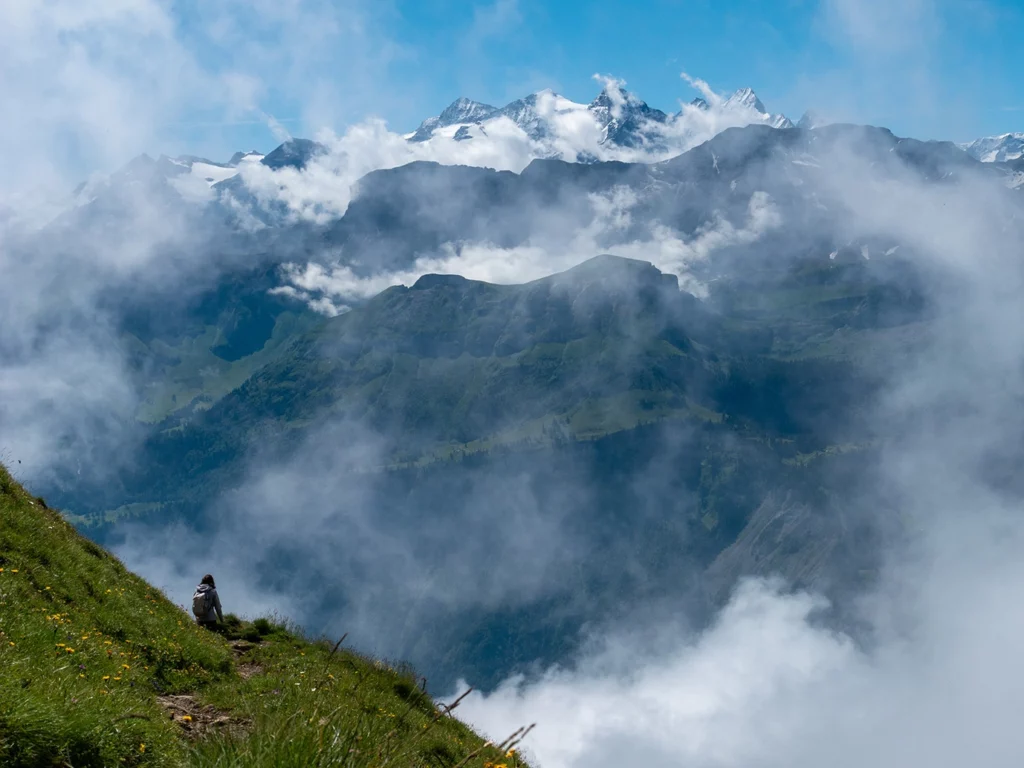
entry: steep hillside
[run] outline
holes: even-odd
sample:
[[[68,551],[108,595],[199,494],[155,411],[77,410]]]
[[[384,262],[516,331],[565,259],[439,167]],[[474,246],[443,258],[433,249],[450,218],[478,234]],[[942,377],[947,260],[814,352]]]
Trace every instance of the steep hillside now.
[[[345,766],[481,766],[487,764],[524,765],[514,750],[485,746],[483,740],[433,703],[412,671],[395,669],[325,642],[312,642],[268,619],[244,622],[230,616],[224,637],[196,627],[184,612],[106,552],[77,534],[60,516],[26,491],[0,466],[0,764],[9,768],[48,766]]]

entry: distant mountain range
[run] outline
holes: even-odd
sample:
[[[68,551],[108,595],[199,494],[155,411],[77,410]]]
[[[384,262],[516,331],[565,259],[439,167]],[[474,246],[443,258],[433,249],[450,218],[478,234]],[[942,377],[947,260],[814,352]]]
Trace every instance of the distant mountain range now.
[[[1001,135],[981,138],[971,142],[959,145],[969,154],[982,162],[1003,162],[1019,160],[1024,156],[1024,133],[1009,133]]]
[[[746,87],[724,97],[708,92],[671,114],[652,107],[617,83],[609,82],[589,104],[576,103],[547,89],[498,107],[461,97],[404,136],[407,152],[384,152],[375,167],[388,168],[419,160],[521,171],[533,161],[551,158],[584,165],[605,161],[655,164],[676,157],[730,128],[758,124],[782,131],[809,131],[829,124],[809,111],[796,124],[784,115],[770,112],[752,89]],[[179,199],[188,204],[217,203],[237,225],[251,229],[278,226],[285,220],[315,211],[318,223],[341,217],[348,202],[333,203],[324,207],[314,198],[297,205],[287,199],[308,194],[306,189],[290,190],[302,180],[268,175],[286,169],[300,171],[320,156],[324,173],[340,177],[331,186],[338,190],[356,184],[362,174],[349,175],[354,164],[346,155],[372,153],[374,148],[348,143],[344,136],[335,147],[300,138],[289,139],[265,156],[257,151],[238,152],[225,163],[188,155],[176,157],[141,155],[110,176],[94,178],[76,188],[67,208],[73,209],[144,187],[170,204]],[[1024,133],[1011,133],[954,145],[970,157],[999,171],[1008,187],[1024,187]]]
[[[588,104],[575,103],[550,90],[540,91],[499,108],[464,98],[457,99],[437,116],[424,120],[416,131],[405,136],[414,143],[435,140],[464,141],[486,139],[493,133],[507,133],[518,129],[525,138],[542,148],[539,155],[586,162],[598,160],[602,150],[627,149],[644,151],[654,156],[682,147],[712,112],[727,125],[762,123],[778,128],[789,128],[794,125],[786,116],[770,114],[752,89],[744,88],[721,100],[698,98],[677,112],[669,114],[651,107],[616,83],[610,83]]]

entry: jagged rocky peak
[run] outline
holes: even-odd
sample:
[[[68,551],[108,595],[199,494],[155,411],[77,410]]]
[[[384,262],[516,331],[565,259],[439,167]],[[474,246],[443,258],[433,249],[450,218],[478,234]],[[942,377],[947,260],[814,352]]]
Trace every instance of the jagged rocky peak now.
[[[508,117],[517,122],[525,115],[533,115],[540,100],[545,98],[554,99],[559,98],[558,94],[550,89],[543,89],[520,99],[514,100],[497,111],[497,114]]]
[[[497,111],[496,107],[466,98],[461,97],[450,104],[438,117],[438,124],[442,126],[475,122],[485,119]]]
[[[733,104],[740,105],[754,110],[760,113],[766,113],[768,111],[755,92],[751,88],[747,87],[738,90],[731,95],[726,101],[726,105]]]
[[[590,104],[587,109],[596,114],[601,122],[608,122],[615,121],[624,122],[634,117],[638,117],[663,122],[667,119],[667,115],[660,110],[652,108],[637,96],[624,88],[620,83],[612,82],[604,87],[601,92]]]
[[[749,110],[759,115],[766,124],[779,129],[794,127],[794,123],[784,115],[770,113],[753,89],[746,87],[737,90],[723,102],[723,107],[727,109],[742,109]]]
[[[632,102],[637,102],[642,103],[634,95],[629,93],[620,83],[608,83],[593,100],[589,105],[591,109],[603,109],[614,110],[624,107]]]
[[[491,121],[506,117],[523,130],[529,140],[543,144],[557,133],[559,118],[571,114],[588,115],[601,132],[600,144],[612,147],[639,147],[665,149],[663,131],[660,126],[686,119],[686,110],[671,115],[650,106],[636,95],[625,88],[624,82],[605,78],[600,92],[590,103],[576,103],[547,88],[511,102],[500,108],[466,98],[458,98],[439,115],[423,121],[415,132],[407,135],[407,139],[414,142],[427,141],[438,135],[441,129],[455,127],[441,135],[460,141],[484,134]],[[695,98],[690,104],[702,110],[723,109],[736,113],[744,113],[753,122],[762,122],[776,128],[789,128],[794,124],[783,115],[769,113],[752,88],[741,88],[727,98]],[[576,154],[585,163],[594,152],[582,147]]]
[[[426,141],[431,137],[436,129],[454,125],[479,123],[488,118],[495,116],[498,112],[498,108],[462,96],[454,101],[437,116],[426,118],[408,139],[412,141]],[[457,138],[469,138],[466,134]]]

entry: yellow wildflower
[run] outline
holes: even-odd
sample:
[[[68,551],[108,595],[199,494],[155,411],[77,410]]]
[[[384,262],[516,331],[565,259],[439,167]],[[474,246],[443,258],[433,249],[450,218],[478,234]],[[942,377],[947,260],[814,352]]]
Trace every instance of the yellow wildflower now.
[[[146,747],[145,743],[140,743],[140,753],[144,753],[146,749]]]
[[[102,677],[102,680],[105,681],[110,679],[110,675],[106,675]]]
[[[189,715],[185,715],[180,718],[184,722],[192,722],[192,717]]]
[[[64,650],[68,653],[75,653],[75,649],[70,647],[68,647]]]

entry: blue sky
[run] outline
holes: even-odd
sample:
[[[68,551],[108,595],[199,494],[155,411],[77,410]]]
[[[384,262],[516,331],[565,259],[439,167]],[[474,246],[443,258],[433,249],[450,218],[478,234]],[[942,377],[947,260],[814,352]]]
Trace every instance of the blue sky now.
[[[884,125],[905,136],[960,139],[1024,129],[1024,58],[1018,45],[1024,31],[1024,5],[1008,0],[903,0],[791,0],[716,2],[710,0],[582,1],[497,0],[478,4],[448,0],[401,1],[360,6],[329,3],[318,7],[333,19],[358,18],[358,29],[326,23],[306,55],[282,62],[279,81],[272,68],[260,68],[263,90],[258,105],[296,135],[310,135],[324,125],[338,130],[371,114],[383,117],[394,130],[408,130],[461,94],[496,105],[548,86],[577,101],[589,101],[596,93],[595,72],[615,76],[652,105],[668,110],[696,95],[680,77],[682,70],[707,81],[719,92],[751,85],[771,110],[798,118],[808,106],[840,119]],[[170,134],[180,146],[225,152],[238,147],[269,148],[277,141],[255,115],[252,124],[220,126],[216,105],[207,113],[186,115]],[[178,4],[180,31],[211,71],[235,66],[245,73],[247,62],[231,49],[207,38],[203,18]],[[240,22],[233,40],[275,45],[283,52],[296,42],[268,24]],[[318,89],[293,86],[302,77],[329,84]],[[315,24],[317,8],[311,8],[308,23]]]

